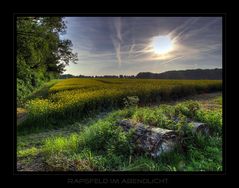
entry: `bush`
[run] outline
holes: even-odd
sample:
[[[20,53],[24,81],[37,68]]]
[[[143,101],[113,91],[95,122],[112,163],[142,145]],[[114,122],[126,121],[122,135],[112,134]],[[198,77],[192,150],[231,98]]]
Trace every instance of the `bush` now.
[[[222,135],[222,111],[220,110],[213,110],[215,111],[209,110],[199,110],[196,114],[196,119],[205,123],[209,126],[210,130],[213,134],[217,134]]]
[[[94,151],[102,152],[106,152],[109,154],[113,154],[122,155],[120,154],[126,155],[130,153],[129,137],[128,134],[123,131],[121,127],[114,126],[112,122],[108,121],[98,121],[97,123],[91,126],[86,128],[80,135],[79,137],[80,147],[82,148],[86,148],[86,147]]]
[[[175,108],[175,112],[177,116],[178,115],[181,113],[186,116],[190,118],[194,118],[196,114],[196,113],[199,109],[200,107],[198,102],[194,101],[190,101],[192,100],[185,102],[177,104]]]
[[[31,147],[31,148],[23,150],[18,151],[17,154],[18,157],[22,157],[35,156],[37,153],[38,155],[39,150],[36,148],[35,147]]]
[[[24,99],[29,95],[30,95],[33,90],[33,87],[29,84],[20,79],[17,79],[17,87],[16,85],[17,89],[17,106],[23,106],[24,102]]]
[[[73,162],[68,158],[69,157],[61,153],[56,153],[46,157],[45,159],[45,163],[47,167],[47,170],[52,171],[67,171],[71,170],[71,166],[73,165]]]
[[[124,106],[127,107],[133,107],[138,106],[139,102],[139,100],[138,96],[129,96],[125,98],[124,99]]]
[[[78,135],[76,134],[72,134],[71,136],[67,137],[57,137],[46,139],[42,148],[43,153],[47,156],[59,154],[72,153],[74,153],[78,151],[79,147],[79,142]]]

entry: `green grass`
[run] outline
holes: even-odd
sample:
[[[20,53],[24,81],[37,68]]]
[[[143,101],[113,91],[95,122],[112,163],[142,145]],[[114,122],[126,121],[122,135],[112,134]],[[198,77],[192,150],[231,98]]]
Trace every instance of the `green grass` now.
[[[78,151],[78,145],[79,141],[78,136],[77,134],[73,134],[68,137],[59,137],[47,138],[44,142],[44,146],[42,149],[45,153],[50,155],[60,153],[73,153]]]
[[[23,150],[19,150],[17,154],[17,156],[21,158],[21,157],[25,157],[34,156],[39,152],[37,148],[33,147]]]
[[[221,105],[222,105],[222,96],[219,96],[215,98],[214,101],[216,104]]]
[[[101,116],[84,120],[77,123],[60,128],[56,131],[52,130],[43,132],[26,135],[18,135],[18,147],[17,156],[20,163],[24,158],[28,159],[29,166],[34,163],[34,157],[38,156],[42,156],[41,163],[46,165],[43,170],[62,171],[222,171],[222,123],[221,96],[217,97],[203,101],[189,100],[171,105],[162,105],[151,107],[139,107],[135,106],[113,111],[102,117]],[[114,125],[117,121],[124,119],[131,119],[136,122],[142,122],[154,126],[177,130],[186,138],[183,142],[184,148],[178,147],[172,152],[164,154],[160,157],[155,159],[143,154],[135,153],[134,146],[130,142],[132,136],[132,132],[125,132],[119,127]],[[194,134],[191,132],[190,125],[186,123],[185,118],[188,118],[207,123],[212,131],[212,136],[206,136],[199,134]],[[215,108],[207,108],[206,104],[213,104]],[[177,123],[174,117],[178,118]]]

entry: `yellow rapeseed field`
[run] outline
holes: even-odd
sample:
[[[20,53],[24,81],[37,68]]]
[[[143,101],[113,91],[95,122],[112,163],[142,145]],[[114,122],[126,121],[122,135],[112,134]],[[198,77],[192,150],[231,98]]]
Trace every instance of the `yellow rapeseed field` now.
[[[222,81],[216,80],[168,80],[146,79],[128,79],[106,78],[73,78],[60,81],[49,89],[49,95],[47,99],[35,99],[28,102],[27,107],[29,113],[29,117],[35,119],[40,123],[42,119],[46,121],[50,118],[68,118],[76,116],[84,116],[85,113],[92,111],[113,107],[122,107],[124,98],[128,96],[138,96],[141,103],[154,102],[158,102],[169,99],[181,97],[198,93],[203,93],[215,91],[220,91],[222,87]]]

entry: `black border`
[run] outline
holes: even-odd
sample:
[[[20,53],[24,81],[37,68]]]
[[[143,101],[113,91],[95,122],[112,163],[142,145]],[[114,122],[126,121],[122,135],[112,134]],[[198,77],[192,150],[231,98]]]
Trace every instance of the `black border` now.
[[[124,17],[128,16],[153,17],[223,17],[223,26],[222,30],[223,34],[222,63],[223,75],[223,139],[223,168],[222,172],[120,172],[53,172],[18,172],[16,169],[16,118],[13,121],[13,168],[12,175],[17,178],[24,177],[24,179],[28,177],[35,179],[43,177],[51,181],[56,182],[56,178],[60,178],[57,181],[58,182],[71,184],[70,181],[72,180],[76,182],[72,184],[90,184],[93,183],[101,184],[105,184],[104,180],[109,178],[113,179],[116,178],[122,183],[124,179],[122,178],[135,178],[135,179],[147,177],[149,183],[144,184],[153,184],[157,183],[162,184],[167,184],[176,183],[171,181],[172,178],[177,182],[186,183],[190,177],[192,180],[196,180],[197,177],[202,177],[205,179],[210,179],[212,180],[216,177],[222,180],[227,174],[227,169],[228,169],[226,152],[228,148],[227,147],[227,140],[228,136],[226,136],[227,132],[225,124],[227,120],[226,111],[226,99],[227,95],[226,93],[227,85],[226,87],[227,77],[226,73],[227,71],[226,63],[227,57],[226,51],[227,47],[227,41],[226,37],[227,33],[227,27],[228,15],[226,12],[212,13],[144,13],[80,13],[82,14],[74,13],[25,13],[15,12],[12,14],[13,22],[13,65],[14,69],[13,70],[14,74],[13,79],[14,102],[13,107],[14,107],[13,111],[14,117],[16,116],[16,83],[15,79],[16,71],[16,53],[15,49],[16,41],[16,27],[15,22],[17,16],[29,16],[33,15],[42,16],[84,16],[97,17],[120,16]],[[206,182],[198,182],[197,180],[198,185]],[[159,181],[149,181],[154,179]],[[107,183],[111,183],[108,180]]]

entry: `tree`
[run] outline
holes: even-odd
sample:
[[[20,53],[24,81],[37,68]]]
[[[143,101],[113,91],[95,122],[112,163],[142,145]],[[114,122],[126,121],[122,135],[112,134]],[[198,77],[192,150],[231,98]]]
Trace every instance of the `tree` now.
[[[64,34],[66,31],[66,26],[64,21],[62,17],[17,17],[16,24],[16,29],[17,43],[16,48],[17,56],[17,86],[18,92],[17,94],[20,98],[28,94],[32,91],[34,87],[39,87],[41,84],[50,79],[58,77],[64,70],[65,66],[69,65],[69,61],[70,62],[76,63],[77,59],[77,54],[73,52],[72,47],[72,43],[69,39],[60,40],[60,34]],[[24,87],[24,93],[22,90]]]

